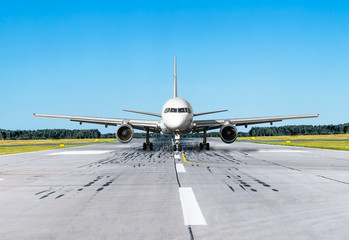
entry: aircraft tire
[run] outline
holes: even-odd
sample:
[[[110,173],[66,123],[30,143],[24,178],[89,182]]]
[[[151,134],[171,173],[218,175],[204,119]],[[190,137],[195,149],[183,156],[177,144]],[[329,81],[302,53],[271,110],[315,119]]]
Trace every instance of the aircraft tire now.
[[[201,144],[198,146],[200,146],[200,150],[204,149],[203,148],[203,143],[199,143]]]
[[[143,150],[146,150],[147,148],[147,144],[145,143],[143,143]]]
[[[153,143],[150,143],[149,146],[150,151],[154,150],[153,149]]]
[[[208,143],[206,143],[206,150],[210,150],[210,144]]]
[[[178,147],[178,151],[182,151],[182,147],[179,143]]]

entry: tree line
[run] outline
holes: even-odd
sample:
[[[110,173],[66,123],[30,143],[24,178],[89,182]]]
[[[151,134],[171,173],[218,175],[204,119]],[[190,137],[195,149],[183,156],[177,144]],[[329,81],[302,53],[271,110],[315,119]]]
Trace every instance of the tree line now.
[[[271,136],[294,135],[317,135],[340,134],[344,134],[349,133],[349,123],[344,123],[346,124],[330,125],[320,125],[316,126],[310,125],[295,125],[276,127],[254,127],[248,132],[248,136]]]
[[[98,129],[81,130],[55,129],[29,130],[8,130],[0,129],[0,139],[13,140],[40,139],[74,139],[97,138],[115,138],[115,133],[111,133],[101,134]],[[316,126],[310,125],[293,125],[277,127],[252,127],[250,131],[246,132],[238,132],[238,137],[267,136],[273,136],[296,135],[316,135],[339,134],[349,133],[349,122],[344,124],[332,125],[320,125]],[[150,135],[153,138],[158,138],[163,137],[171,138],[171,135],[167,135],[155,133]],[[194,133],[182,136],[184,138],[189,137],[193,138],[202,137],[202,134]],[[209,137],[219,137],[219,132],[210,132],[206,135]],[[134,133],[134,138],[144,138],[146,133],[138,133]]]
[[[316,126],[310,125],[292,125],[277,127],[253,127],[247,132],[238,132],[238,137],[242,137],[265,136],[276,136],[299,135],[319,135],[340,134],[344,134],[349,133],[349,122],[344,124],[332,125],[320,125]],[[219,132],[211,132],[206,135],[212,137],[219,137]]]
[[[57,129],[53,129],[31,130],[8,130],[0,129],[2,139],[10,140],[14,140],[45,139],[74,139],[97,138],[102,138],[102,134],[97,129],[83,130],[79,130]]]
[[[35,139],[33,140],[42,139],[85,139],[108,138],[116,138],[115,133],[111,133],[101,134],[99,130],[97,129],[81,130],[77,129],[73,130],[63,129],[53,129],[31,130],[8,130],[0,129],[0,139],[9,140],[28,140]],[[170,135],[165,135],[156,133],[151,135],[152,138],[169,137],[173,137]],[[145,138],[146,134],[142,132],[134,133],[134,138]]]

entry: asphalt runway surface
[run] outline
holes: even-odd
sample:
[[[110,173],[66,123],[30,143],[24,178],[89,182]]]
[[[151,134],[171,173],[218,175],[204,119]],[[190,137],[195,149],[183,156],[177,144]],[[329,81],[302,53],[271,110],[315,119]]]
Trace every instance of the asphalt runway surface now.
[[[349,239],[349,152],[341,151],[269,145],[244,142],[225,144],[218,139],[209,139],[211,151],[199,150],[199,139],[182,139],[183,155],[171,152],[172,144],[171,139],[151,139],[154,143],[154,151],[141,151],[143,139],[135,139],[130,144],[109,143],[46,151],[0,156],[0,239]]]

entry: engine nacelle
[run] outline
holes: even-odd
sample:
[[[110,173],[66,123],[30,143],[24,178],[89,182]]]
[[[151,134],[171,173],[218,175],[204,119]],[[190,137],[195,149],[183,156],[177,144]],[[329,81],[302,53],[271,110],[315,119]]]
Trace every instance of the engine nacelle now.
[[[229,124],[230,125],[225,125],[220,128],[220,136],[223,142],[228,143],[232,143],[236,140],[238,133],[238,132],[237,128],[233,125]]]
[[[116,136],[118,140],[122,143],[127,143],[132,140],[134,132],[133,128],[128,124],[122,124],[117,128],[116,132]]]

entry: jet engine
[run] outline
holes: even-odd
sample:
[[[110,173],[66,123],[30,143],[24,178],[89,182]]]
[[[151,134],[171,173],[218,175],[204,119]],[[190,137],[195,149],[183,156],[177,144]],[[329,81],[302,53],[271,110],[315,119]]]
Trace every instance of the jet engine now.
[[[127,143],[132,140],[134,132],[133,127],[128,124],[122,124],[117,128],[116,132],[116,136],[118,140],[122,143]]]
[[[234,125],[228,124],[230,125],[225,125],[220,128],[220,136],[223,142],[228,143],[232,143],[236,140],[238,133],[237,129]]]

